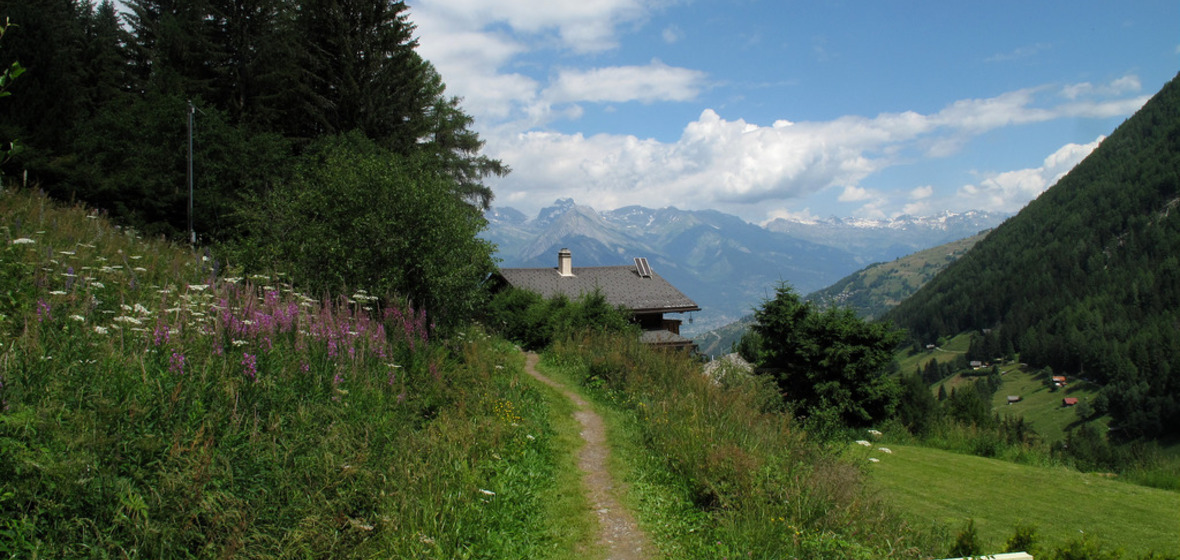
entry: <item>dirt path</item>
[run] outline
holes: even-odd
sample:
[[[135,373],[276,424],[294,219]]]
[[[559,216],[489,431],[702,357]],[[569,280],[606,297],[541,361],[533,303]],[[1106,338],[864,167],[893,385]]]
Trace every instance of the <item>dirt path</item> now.
[[[609,449],[606,443],[605,430],[602,418],[591,410],[587,402],[562,385],[538,373],[535,367],[539,360],[539,356],[529,352],[526,356],[526,372],[543,383],[556,389],[574,403],[578,409],[574,415],[582,426],[581,436],[586,442],[579,452],[578,463],[584,474],[583,481],[589,501],[597,514],[599,522],[599,544],[605,549],[607,560],[638,560],[650,557],[650,544],[629,512],[624,508],[615,495],[615,484],[607,469]]]

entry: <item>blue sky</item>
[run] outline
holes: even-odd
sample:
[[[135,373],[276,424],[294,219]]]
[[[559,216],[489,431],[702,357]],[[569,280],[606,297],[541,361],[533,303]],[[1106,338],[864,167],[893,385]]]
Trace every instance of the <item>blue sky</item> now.
[[[410,0],[411,20],[417,25],[421,53],[438,68],[451,94],[459,96],[485,142],[485,152],[514,168],[509,176],[491,181],[498,206],[512,206],[530,214],[564,196],[603,210],[629,205],[723,210],[759,224],[774,218],[883,217],[976,209],[1016,212],[1071,168],[1180,70],[1180,5],[1173,0],[1153,2],[974,2],[695,0]]]

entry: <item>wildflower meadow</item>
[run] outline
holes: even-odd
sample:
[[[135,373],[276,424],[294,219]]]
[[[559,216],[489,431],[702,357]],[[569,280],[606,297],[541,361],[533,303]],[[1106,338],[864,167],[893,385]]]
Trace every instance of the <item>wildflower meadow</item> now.
[[[234,277],[210,253],[143,238],[81,207],[58,207],[35,192],[7,190],[0,192],[0,557],[369,557],[521,557],[556,546],[543,500],[554,466],[547,406],[531,386],[518,382],[522,361],[513,349],[473,328],[439,336],[427,311],[391,295],[380,298],[358,289],[340,295],[299,293],[282,275]]]

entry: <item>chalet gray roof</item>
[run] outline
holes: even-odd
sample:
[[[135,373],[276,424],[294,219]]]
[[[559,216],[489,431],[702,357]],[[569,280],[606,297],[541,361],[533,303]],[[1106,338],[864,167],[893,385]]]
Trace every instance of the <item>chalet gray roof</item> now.
[[[700,311],[698,305],[653,271],[650,278],[641,277],[634,266],[605,266],[601,267],[572,267],[572,276],[561,276],[556,268],[506,268],[499,271],[500,276],[512,286],[535,292],[547,298],[561,294],[573,299],[599,290],[611,305],[620,305],[635,313],[676,312]]]

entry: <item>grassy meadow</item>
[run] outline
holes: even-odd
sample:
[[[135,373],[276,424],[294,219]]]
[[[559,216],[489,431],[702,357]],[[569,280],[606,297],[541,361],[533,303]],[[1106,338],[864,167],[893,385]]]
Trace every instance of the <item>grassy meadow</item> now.
[[[426,312],[389,296],[383,305],[361,290],[309,296],[284,283],[282,276],[236,278],[207,253],[140,237],[81,207],[59,207],[33,191],[3,190],[0,201],[0,557],[28,558],[309,557],[489,558],[577,556],[571,552],[593,535],[584,504],[555,485],[574,476],[569,431],[542,393],[523,379],[521,356],[513,347],[472,328],[440,336]]]
[[[1152,552],[1174,556],[1180,553],[1180,494],[1121,482],[1096,474],[1088,474],[1064,467],[1038,467],[914,446],[890,444],[890,454],[854,446],[853,455],[877,458],[868,477],[884,496],[916,524],[941,524],[956,532],[971,518],[974,522],[984,551],[999,552],[1018,525],[1034,525],[1041,546],[1057,547],[1083,536],[1095,538],[1112,549],[1123,549],[1128,555],[1139,556]]]
[[[1046,442],[1064,441],[1066,430],[1083,422],[1078,416],[1077,408],[1063,406],[1062,399],[1068,397],[1077,397],[1081,403],[1091,401],[1101,389],[1097,386],[1079,379],[1069,379],[1066,387],[1051,391],[1044,373],[1029,371],[1014,364],[1000,368],[1004,371],[1002,386],[994,394],[992,403],[995,411],[1002,415],[1010,414],[1023,416]],[[1094,419],[1086,420],[1105,433],[1109,420],[1108,415]],[[1007,403],[1007,395],[1020,396],[1022,400],[1012,404]]]

